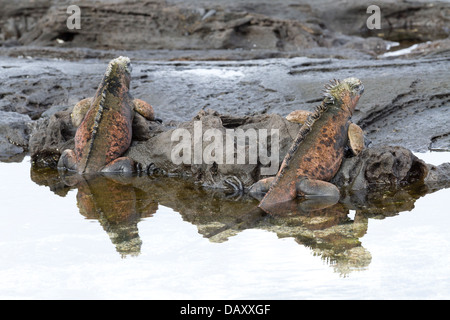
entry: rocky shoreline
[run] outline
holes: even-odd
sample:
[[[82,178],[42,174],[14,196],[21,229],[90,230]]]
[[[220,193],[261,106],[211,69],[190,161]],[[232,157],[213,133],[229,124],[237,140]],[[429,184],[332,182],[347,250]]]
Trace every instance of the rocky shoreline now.
[[[382,17],[380,24],[381,29],[368,29],[366,25],[368,4],[355,0],[340,0],[298,1],[290,0],[260,1],[226,0],[222,1],[206,0],[187,0],[105,1],[91,0],[80,2],[81,18],[79,29],[68,29],[66,23],[68,16],[67,9],[71,1],[36,0],[2,1],[0,3],[3,9],[0,15],[0,40],[7,46],[25,45],[42,47],[83,48],[110,50],[210,50],[226,49],[255,50],[271,50],[275,52],[297,52],[314,48],[325,48],[330,50],[351,49],[353,57],[365,55],[373,56],[385,52],[393,41],[425,42],[448,38],[449,32],[448,24],[449,4],[443,1],[395,1],[385,0],[377,1]]]
[[[30,153],[36,165],[53,166],[63,149],[71,146],[74,129],[67,118],[71,108],[77,101],[93,95],[109,59],[122,55],[130,56],[134,65],[131,88],[132,95],[152,103],[163,125],[140,122],[134,137],[134,144],[127,153],[140,163],[146,171],[158,169],[167,173],[174,169],[164,168],[169,132],[177,127],[190,126],[195,119],[202,117],[222,130],[242,126],[256,129],[274,125],[284,129],[282,151],[288,147],[296,129],[283,118],[290,112],[299,109],[311,110],[320,103],[322,86],[334,78],[359,77],[367,88],[352,119],[364,130],[373,150],[380,150],[374,158],[390,163],[382,154],[395,154],[391,146],[402,147],[398,154],[406,169],[395,171],[404,178],[421,174],[421,178],[448,181],[448,166],[435,167],[419,164],[407,151],[450,150],[450,92],[448,72],[450,68],[450,31],[446,24],[450,10],[449,2],[431,2],[381,1],[383,32],[366,29],[366,6],[357,1],[316,1],[278,1],[275,7],[272,2],[226,1],[218,3],[213,1],[129,1],[113,4],[103,1],[85,1],[81,6],[84,21],[81,30],[68,31],[65,22],[68,2],[47,0],[10,2],[2,0],[0,18],[0,80],[0,161],[13,161],[25,153]],[[231,173],[240,177],[246,186],[260,176],[255,167],[238,169],[220,168],[219,178],[204,178],[211,168],[188,169],[189,175],[202,177],[196,181],[209,186],[224,188],[224,178]],[[389,50],[395,42],[418,44],[404,55],[397,55]],[[349,158],[343,168],[362,166],[361,159]],[[351,179],[342,174],[341,183],[349,184]]]
[[[174,127],[169,127],[159,123],[147,121],[141,117],[135,117],[133,143],[125,155],[136,162],[142,174],[187,177],[195,183],[208,188],[237,191],[248,190],[252,184],[263,178],[274,175],[279,169],[265,176],[264,171],[276,163],[278,168],[291,145],[300,127],[299,124],[289,122],[285,118],[275,114],[248,116],[238,116],[222,115],[212,110],[200,111],[191,121],[183,122]],[[450,163],[445,163],[439,166],[430,165],[417,158],[409,149],[399,146],[380,145],[366,149],[358,156],[348,155],[332,182],[355,192],[381,185],[392,187],[402,186],[406,184],[424,183],[432,188],[448,187],[450,183]],[[238,164],[236,159],[239,152],[236,145],[237,137],[233,141],[235,155],[231,163],[225,161],[227,150],[223,149],[222,162],[206,163],[196,164],[192,162],[179,164],[173,160],[173,151],[180,142],[173,138],[176,130],[182,129],[187,131],[192,139],[188,142],[193,154],[195,150],[195,126],[199,123],[202,136],[210,129],[217,130],[223,137],[223,146],[227,143],[226,131],[232,129],[235,133],[238,129],[245,133],[250,131],[255,132],[257,141],[252,141],[250,137],[245,143],[244,151],[246,160],[244,164]],[[70,110],[58,112],[42,121],[33,129],[30,141],[30,152],[34,166],[55,168],[62,150],[74,148],[73,138],[76,129],[71,125]],[[279,149],[279,158],[263,158],[258,149],[257,160],[251,163],[250,159],[252,142],[256,144],[267,143],[268,154]],[[267,139],[258,135],[260,130],[277,129],[278,142],[275,150],[269,133]],[[204,142],[200,151],[203,156],[211,142]]]

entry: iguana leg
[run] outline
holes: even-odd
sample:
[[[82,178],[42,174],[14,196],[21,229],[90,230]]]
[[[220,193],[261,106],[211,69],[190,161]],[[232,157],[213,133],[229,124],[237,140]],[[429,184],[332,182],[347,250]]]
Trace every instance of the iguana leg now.
[[[106,173],[132,173],[136,171],[136,169],[135,162],[131,159],[127,157],[120,157],[111,162],[104,167],[102,168],[101,172]]]
[[[300,177],[296,184],[297,196],[302,197],[308,199],[319,197],[324,197],[335,198],[339,199],[340,195],[339,189],[331,183],[324,181],[312,179],[305,177]]]
[[[249,189],[249,194],[252,196],[257,198],[262,196],[266,193],[267,193],[275,177],[270,177],[268,178],[262,179],[254,183]]]
[[[339,190],[336,186],[331,183],[324,181],[312,179],[305,177],[301,177],[296,184],[297,196],[303,198],[326,197],[335,197],[339,198],[340,194]],[[267,193],[275,177],[269,177],[258,181],[251,186],[249,190],[249,194],[256,197],[259,195],[263,195]]]
[[[292,112],[287,116],[286,115],[286,119],[291,122],[298,123],[302,124],[307,120],[308,116],[312,114],[312,112],[303,110],[296,110]]]
[[[75,105],[71,114],[71,117],[72,123],[74,127],[78,127],[81,123],[90,107],[91,106],[92,98],[87,98],[80,101]]]
[[[357,125],[353,123],[349,124],[348,132],[348,136],[349,140],[348,145],[352,151],[354,155],[358,155],[364,148],[365,147],[364,134],[362,129]]]
[[[140,99],[134,99],[133,102],[135,111],[140,114],[148,120],[152,121],[156,120],[155,119],[154,111],[152,106],[146,102]]]
[[[57,165],[58,170],[59,169],[65,169],[71,171],[77,171],[77,160],[74,151],[72,150],[67,149],[62,153]]]

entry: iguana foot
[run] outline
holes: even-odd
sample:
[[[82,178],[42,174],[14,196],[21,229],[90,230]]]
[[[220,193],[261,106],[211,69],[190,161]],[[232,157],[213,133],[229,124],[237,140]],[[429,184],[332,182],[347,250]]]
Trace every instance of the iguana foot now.
[[[250,185],[249,191],[248,191],[251,196],[257,199],[261,200],[265,193],[267,193],[275,177],[270,177],[268,178],[262,179],[256,182],[251,186]]]
[[[340,195],[339,189],[331,183],[325,181],[310,179],[306,177],[302,177],[296,182],[297,197],[303,197],[309,199],[319,197],[335,198],[339,199]]]
[[[148,120],[152,121],[156,121],[154,111],[152,106],[146,102],[140,99],[135,99],[133,100],[134,110]]]
[[[77,171],[77,162],[75,154],[76,153],[72,150],[67,149],[63,152],[58,162],[57,167],[59,169],[65,169],[71,171]]]
[[[349,140],[348,145],[352,151],[354,155],[359,155],[365,147],[365,139],[363,130],[357,125],[353,123],[350,123],[348,130],[348,136]]]
[[[91,96],[90,98],[86,98],[78,102],[74,107],[71,114],[71,120],[74,127],[79,127],[86,114],[91,106],[93,98]]]
[[[120,157],[105,166],[101,171],[103,173],[132,173],[136,172],[136,167],[135,162],[131,159],[127,157]]]
[[[320,197],[329,198],[334,199],[335,198],[339,199],[340,195],[339,189],[331,183],[325,181],[310,179],[306,177],[301,177],[297,183],[296,182],[297,197],[302,198],[310,199]],[[268,178],[262,179],[253,184],[249,189],[249,194],[254,197],[257,198],[264,196],[265,193],[267,193],[275,177],[270,177]]]

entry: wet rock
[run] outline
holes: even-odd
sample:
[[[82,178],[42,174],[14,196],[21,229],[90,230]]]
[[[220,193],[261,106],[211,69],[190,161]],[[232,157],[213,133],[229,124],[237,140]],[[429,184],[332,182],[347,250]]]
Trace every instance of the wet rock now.
[[[32,161],[35,166],[40,167],[47,167],[56,168],[56,166],[62,151],[68,148],[72,149],[74,146],[73,138],[75,135],[76,130],[72,125],[70,116],[71,112],[71,109],[68,110],[57,112],[48,118],[43,118],[35,123],[29,142],[29,148]]]
[[[380,9],[380,29],[375,29],[371,30],[366,27],[366,20],[371,15],[366,12],[368,7],[371,3],[363,2],[356,0],[341,0],[337,1],[315,1],[311,5],[316,11],[318,16],[326,24],[327,28],[339,31],[350,35],[375,36],[394,41],[412,41],[423,42],[431,40],[440,39],[448,37],[450,31],[448,27],[448,17],[450,13],[450,5],[445,2],[423,1],[419,0],[413,1],[398,1],[382,0],[375,3]]]
[[[304,22],[269,19],[265,16],[242,11],[227,11],[220,7],[210,10],[205,14],[198,10],[193,10],[185,5],[174,5],[161,1],[153,1],[117,3],[111,3],[107,1],[85,1],[80,7],[82,14],[82,29],[69,30],[66,26],[68,1],[41,1],[34,5],[39,7],[39,14],[30,13],[30,4],[25,1],[20,2],[18,6],[13,6],[6,1],[2,1],[3,10],[0,20],[4,30],[3,36],[4,40],[13,39],[27,45],[74,47],[87,47],[101,49],[125,49],[130,50],[149,49],[190,49],[271,48],[276,49],[281,46],[315,45],[314,32]]]
[[[2,0],[0,4],[3,10],[0,14],[0,43],[9,47],[19,44],[45,47],[132,50],[153,50],[157,49],[176,50],[236,49],[247,51],[272,50],[269,54],[278,56],[283,52],[296,52],[305,55],[305,49],[329,48],[327,55],[342,56],[360,51],[373,56],[387,50],[387,40],[396,41],[422,42],[446,38],[450,33],[447,19],[450,7],[447,3],[440,2],[408,1],[395,2],[387,0],[377,2],[381,10],[381,29],[369,30],[366,25],[368,4],[357,1],[304,1],[300,3],[291,0],[269,1],[248,2],[222,1],[218,3],[214,1],[143,1],[115,2],[92,0],[83,2],[80,7],[82,13],[81,28],[71,30],[66,27],[66,21],[69,15],[66,11],[71,2],[43,0],[30,2],[25,0],[13,2]]]
[[[423,181],[428,173],[428,166],[423,161],[419,159],[409,150],[405,148],[396,146],[380,146],[366,149],[358,156],[346,159],[342,164],[338,172],[333,179],[332,182],[338,186],[347,188],[354,191],[366,189],[372,186],[398,186]]]
[[[330,79],[356,76],[362,80],[366,89],[353,116],[353,121],[362,127],[373,146],[386,145],[398,145],[416,152],[431,150],[450,150],[447,110],[450,104],[447,70],[450,62],[445,58],[427,58],[415,60],[352,60],[293,58],[249,61],[207,62],[162,62],[135,61],[131,85],[131,94],[150,102],[155,108],[156,116],[162,119],[166,125],[186,122],[196,116],[199,110],[210,108],[217,111],[222,115],[231,114],[238,117],[249,117],[254,115],[277,114],[283,117],[295,110],[301,109],[310,111],[322,101],[321,90]],[[25,114],[36,120],[36,125],[42,125],[39,118],[45,118],[73,105],[80,100],[93,95],[104,72],[105,61],[61,61],[45,59],[22,59],[2,58],[2,66],[0,96],[0,110]],[[151,135],[144,121],[142,129],[148,133],[136,133],[134,139],[148,140]],[[38,104],[30,104],[29,96],[41,97]]]
[[[276,174],[278,168],[297,133],[299,125],[289,122],[277,114],[240,117],[220,114],[212,110],[201,111],[200,113],[189,122],[182,123],[176,128],[167,130],[155,135],[147,141],[133,145],[126,154],[140,164],[145,171],[151,174],[156,172],[165,174],[192,177],[194,181],[208,187],[227,189],[242,189],[249,186],[262,177]],[[272,142],[271,133],[278,137],[276,147]],[[220,144],[216,150],[213,143],[216,139],[220,139]],[[205,138],[208,133],[213,133],[214,137],[209,140]],[[231,143],[231,153],[226,149],[229,142]],[[185,159],[180,159],[186,152],[190,153]],[[181,146],[187,143],[187,148],[181,151]],[[238,148],[238,144],[243,142],[242,149]],[[241,140],[237,136],[244,137],[245,141]],[[267,143],[263,148],[260,143]],[[203,141],[200,145],[195,141]],[[246,158],[239,158],[242,154]]]
[[[61,153],[66,149],[74,149],[74,138],[76,130],[72,123],[71,116],[72,108],[65,107],[65,110],[57,111],[64,108],[60,106],[56,106],[43,114],[42,118],[34,122],[29,141],[29,150],[33,164],[37,167],[45,167],[56,168]],[[161,131],[159,123],[150,122],[138,114],[134,117],[133,126],[133,139],[135,142],[148,140],[153,135]]]
[[[2,86],[0,89],[0,110],[17,112],[23,114],[29,115],[33,120],[38,120],[45,111],[47,116],[55,112],[56,108],[64,109],[80,100],[76,97],[86,97],[86,92],[94,91],[89,80],[91,74],[87,71],[83,76],[84,69],[82,64],[72,70],[63,62],[52,61],[39,59],[10,59],[2,57],[2,62],[0,78],[2,82]],[[103,72],[99,71],[97,77],[99,82]]]
[[[136,161],[145,173],[151,175],[179,176],[187,177],[196,183],[206,187],[236,191],[247,189],[254,183],[262,178],[275,175],[298,131],[300,125],[291,122],[276,114],[248,116],[238,116],[224,115],[212,110],[202,110],[190,121],[180,123],[176,128],[138,118],[138,122],[134,124],[135,137],[139,132],[145,136],[136,138],[125,155]],[[367,189],[372,186],[399,186],[417,183],[447,183],[450,168],[444,165],[437,167],[428,165],[418,158],[408,149],[398,146],[377,146],[365,150],[358,156],[344,159],[340,169],[332,181],[335,185],[355,191]],[[33,162],[37,167],[55,167],[62,151],[68,148],[73,150],[75,129],[70,122],[70,109],[39,120],[33,131],[30,140],[30,151]],[[238,138],[239,134],[243,139]]]
[[[313,58],[269,59],[245,61],[185,61],[163,62],[139,60],[143,58],[142,53],[127,52],[133,59],[134,70],[132,75],[131,90],[133,95],[150,102],[155,108],[156,116],[167,122],[173,121],[182,122],[193,118],[200,109],[211,108],[223,114],[235,114],[240,116],[257,114],[276,113],[284,116],[297,109],[312,110],[321,100],[321,89],[331,79],[355,76],[361,79],[366,89],[353,116],[353,120],[362,127],[373,145],[400,145],[418,153],[431,149],[450,150],[448,122],[448,110],[450,103],[448,69],[450,65],[449,59],[443,56],[418,59],[383,59],[375,60],[357,59]],[[0,110],[27,114],[33,119],[37,119],[50,109],[60,106],[70,107],[80,100],[93,95],[103,74],[107,61],[84,60],[80,61],[66,61],[46,59],[24,59],[2,58],[0,98]]]
[[[437,166],[432,165],[428,165],[428,173],[424,180],[426,185],[432,190],[438,190],[436,189],[446,188],[450,187],[450,161]]]
[[[430,58],[442,56],[442,57],[446,57],[450,56],[450,36],[449,38],[423,42],[425,43],[420,43],[410,46],[407,50],[401,57],[411,59],[414,58],[426,58],[426,57]],[[395,51],[389,54],[383,54],[389,56],[398,54],[398,51]],[[380,57],[383,58],[383,56]]]
[[[31,120],[29,116],[11,112],[0,111],[0,159],[5,160],[15,155],[23,153],[28,150],[28,142],[31,129]]]

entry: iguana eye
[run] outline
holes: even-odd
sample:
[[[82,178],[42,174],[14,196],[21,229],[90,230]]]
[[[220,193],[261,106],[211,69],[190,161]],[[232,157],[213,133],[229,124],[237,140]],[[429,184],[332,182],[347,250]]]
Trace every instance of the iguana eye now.
[[[364,90],[364,87],[362,83],[358,80],[359,81],[352,81],[348,83],[349,85],[349,89],[356,94],[362,94]]]
[[[126,69],[130,74],[132,71],[132,65],[130,61],[128,64],[127,62]]]
[[[351,90],[357,94],[361,95],[364,91],[364,87],[362,83],[359,83],[351,85]]]
[[[359,93],[362,94],[363,94],[364,90],[364,86],[361,84],[359,87]]]

